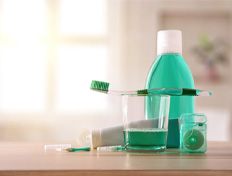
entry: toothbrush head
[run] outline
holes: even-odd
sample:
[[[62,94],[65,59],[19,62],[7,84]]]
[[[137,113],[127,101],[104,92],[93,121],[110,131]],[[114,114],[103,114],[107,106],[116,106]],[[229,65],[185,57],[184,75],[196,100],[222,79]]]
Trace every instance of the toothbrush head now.
[[[91,84],[90,89],[97,91],[103,92],[104,93],[108,93],[109,85],[109,83],[108,82],[104,82],[95,80],[92,80]]]

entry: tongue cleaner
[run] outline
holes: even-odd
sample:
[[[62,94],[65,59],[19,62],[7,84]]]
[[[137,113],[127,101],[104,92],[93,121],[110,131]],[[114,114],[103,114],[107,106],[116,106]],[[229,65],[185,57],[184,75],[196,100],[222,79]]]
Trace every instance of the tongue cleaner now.
[[[204,90],[195,89],[181,88],[161,88],[149,89],[145,89],[133,91],[124,91],[110,90],[109,88],[110,84],[107,82],[105,82],[93,80],[91,83],[90,89],[96,91],[97,91],[108,94],[119,95],[126,95],[137,96],[156,95],[161,95],[180,96],[211,96],[212,94],[211,92]]]

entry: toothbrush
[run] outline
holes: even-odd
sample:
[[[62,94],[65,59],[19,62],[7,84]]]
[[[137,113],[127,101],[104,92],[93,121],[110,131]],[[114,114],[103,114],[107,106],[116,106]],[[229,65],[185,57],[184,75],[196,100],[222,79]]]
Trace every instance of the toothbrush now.
[[[91,84],[90,89],[104,93],[116,95],[127,95],[136,96],[155,95],[161,95],[180,96],[211,96],[212,94],[211,92],[203,90],[196,89],[180,88],[163,88],[145,89],[133,91],[124,91],[110,90],[109,88],[110,84],[107,82],[92,80]]]
[[[92,149],[89,147],[81,147],[77,148],[69,148],[65,149],[66,151],[71,152],[78,152],[85,151],[89,151]]]

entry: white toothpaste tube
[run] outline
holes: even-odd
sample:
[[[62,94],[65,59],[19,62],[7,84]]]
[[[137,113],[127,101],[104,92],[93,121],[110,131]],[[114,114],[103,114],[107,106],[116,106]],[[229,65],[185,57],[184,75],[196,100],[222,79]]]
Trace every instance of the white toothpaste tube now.
[[[124,126],[116,126],[112,127],[104,128],[100,129],[96,129],[92,130],[91,134],[92,142],[92,147],[96,149],[97,147],[104,146],[115,146],[119,145],[123,146],[124,144],[124,138],[123,134]],[[143,120],[137,121],[130,123],[126,124],[128,125],[124,127],[126,128],[152,128],[154,125],[154,123],[158,123],[157,119],[153,119],[151,120]]]
[[[123,145],[124,142],[123,137],[123,126],[114,126],[116,127],[112,127],[100,129],[96,129],[92,130],[92,147],[95,148],[102,146],[108,146]]]

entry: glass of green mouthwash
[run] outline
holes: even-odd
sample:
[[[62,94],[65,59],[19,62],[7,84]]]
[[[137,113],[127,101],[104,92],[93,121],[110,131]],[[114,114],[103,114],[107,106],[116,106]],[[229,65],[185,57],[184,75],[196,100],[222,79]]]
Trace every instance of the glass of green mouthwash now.
[[[189,113],[185,113],[187,114],[182,114],[179,121],[180,123],[180,148],[181,152],[192,153],[205,153],[207,149],[207,137],[206,139],[207,133],[207,123],[206,125],[207,120],[206,116],[203,114]]]
[[[124,140],[125,150],[127,151],[156,152],[163,151],[166,149],[168,129],[168,117],[169,113],[170,97],[166,95],[149,95],[143,96],[127,95],[123,95],[122,98],[123,120],[124,128],[123,135],[124,133]],[[155,102],[150,104],[149,111],[146,110],[145,101],[146,98],[149,98],[151,102]]]

